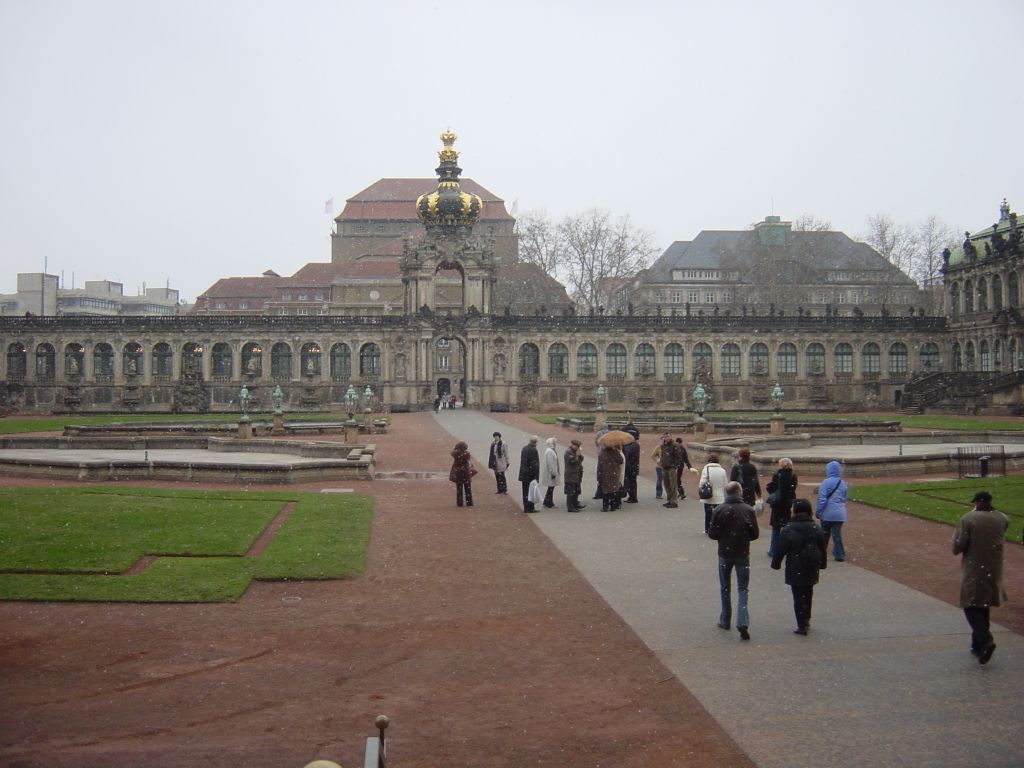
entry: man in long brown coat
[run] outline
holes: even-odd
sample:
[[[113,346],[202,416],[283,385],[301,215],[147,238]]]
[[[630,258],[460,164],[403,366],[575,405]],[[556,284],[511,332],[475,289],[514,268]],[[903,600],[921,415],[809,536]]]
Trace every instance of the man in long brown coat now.
[[[990,607],[1000,605],[1007,599],[1002,582],[1004,536],[1009,524],[1007,516],[992,507],[992,495],[986,491],[979,491],[972,499],[974,509],[962,517],[956,527],[952,542],[953,555],[962,555],[961,589],[959,603],[972,630],[971,651],[983,666],[989,661],[996,647],[990,630],[989,617]]]

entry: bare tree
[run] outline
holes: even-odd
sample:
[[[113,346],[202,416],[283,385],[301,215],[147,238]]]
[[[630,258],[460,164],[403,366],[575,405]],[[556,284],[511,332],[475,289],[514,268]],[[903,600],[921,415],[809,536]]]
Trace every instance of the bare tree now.
[[[895,223],[891,217],[886,214],[876,214],[867,217],[868,230],[862,237],[863,241],[874,248],[882,257],[906,275],[910,275],[915,271],[919,252],[916,232],[909,226]],[[893,303],[893,299],[898,298],[897,290],[903,287],[888,279],[879,288],[878,302],[883,306]]]
[[[802,213],[793,221],[792,228],[795,231],[834,231],[831,222],[820,219],[815,215],[810,213]]]
[[[942,275],[942,252],[947,248],[952,249],[958,242],[958,233],[933,214],[919,224],[916,231],[918,258],[912,275],[919,283],[924,291],[925,310],[931,313],[941,307]]]
[[[553,277],[558,277],[560,263],[563,259],[559,231],[543,211],[526,211],[517,218],[515,230],[519,238],[519,256],[521,261],[534,264]]]
[[[581,310],[595,309],[602,304],[603,290],[610,279],[631,277],[648,266],[656,252],[649,232],[633,227],[627,214],[613,221],[610,212],[594,208],[577,215],[568,215],[557,225],[565,260],[560,265],[567,278],[568,286]]]

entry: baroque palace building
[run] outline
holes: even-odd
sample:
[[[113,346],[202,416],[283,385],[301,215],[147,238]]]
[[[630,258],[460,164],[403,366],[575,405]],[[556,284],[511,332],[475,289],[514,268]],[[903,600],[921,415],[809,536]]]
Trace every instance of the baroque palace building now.
[[[776,381],[785,389],[787,407],[830,410],[885,406],[939,407],[948,405],[1007,411],[1020,406],[1024,363],[1020,316],[1021,230],[1005,202],[998,224],[967,237],[962,247],[945,255],[945,312],[928,316],[915,306],[918,289],[868,248],[839,233],[798,233],[773,217],[746,233],[702,233],[691,243],[674,243],[651,269],[618,290],[610,310],[576,314],[563,288],[534,267],[518,263],[513,221],[498,198],[479,185],[461,182],[454,133],[445,132],[435,182],[413,179],[382,180],[350,199],[336,221],[331,262],[309,264],[291,277],[224,278],[200,297],[192,314],[166,317],[0,317],[0,405],[9,410],[66,412],[153,411],[238,411],[238,389],[248,386],[256,408],[269,408],[271,390],[280,385],[290,410],[345,410],[348,388],[372,392],[376,403],[396,409],[428,408],[437,393],[457,392],[467,406],[562,411],[593,408],[601,384],[610,408],[687,410],[696,381],[710,393],[712,409],[765,407]],[[772,277],[772,254],[781,254],[778,279]],[[801,274],[795,289],[787,274]]]

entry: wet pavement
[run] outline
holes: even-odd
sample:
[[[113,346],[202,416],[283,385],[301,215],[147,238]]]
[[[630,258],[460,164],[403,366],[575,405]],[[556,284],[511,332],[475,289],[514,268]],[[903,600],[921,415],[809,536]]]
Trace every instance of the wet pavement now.
[[[716,544],[704,536],[702,504],[688,497],[677,509],[666,509],[654,497],[653,482],[639,478],[640,503],[606,514],[593,500],[582,514],[567,514],[560,487],[556,492],[556,509],[542,509],[530,518],[758,765],[770,768],[798,765],[1023,766],[1021,693],[1024,689],[1024,637],[994,625],[998,651],[984,668],[968,653],[969,632],[960,609],[848,562],[830,562],[816,589],[812,630],[806,638],[794,635],[790,592],[780,573],[769,569],[766,529],[751,548],[750,642],[717,627],[719,607]],[[455,438],[465,440],[483,467],[492,432],[501,431],[510,447],[509,496],[519,501],[518,456],[529,435],[479,412],[455,410],[436,415],[437,423]],[[584,499],[592,495],[596,463],[592,435],[584,434]],[[641,441],[645,457],[654,446],[654,437],[645,435]],[[475,484],[487,488],[488,473],[484,470]],[[541,452],[546,434],[538,424]],[[559,441],[560,456],[571,437]],[[875,450],[885,446],[849,446]]]

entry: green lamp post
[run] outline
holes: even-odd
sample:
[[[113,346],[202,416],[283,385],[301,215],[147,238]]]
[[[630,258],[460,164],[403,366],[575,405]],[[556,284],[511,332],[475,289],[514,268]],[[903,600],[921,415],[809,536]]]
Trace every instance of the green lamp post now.
[[[697,415],[698,420],[703,420],[708,398],[707,392],[700,382],[698,383],[693,392],[692,397],[694,405],[694,409]]]

